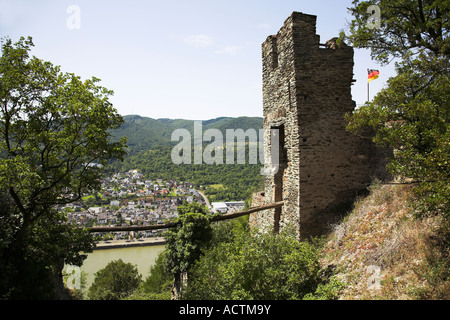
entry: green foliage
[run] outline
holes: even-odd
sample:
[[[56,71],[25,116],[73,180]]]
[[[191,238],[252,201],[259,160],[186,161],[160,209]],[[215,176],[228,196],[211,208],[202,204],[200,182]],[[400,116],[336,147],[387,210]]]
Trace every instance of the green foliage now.
[[[69,225],[62,214],[54,213],[54,216],[44,216],[27,232],[27,236],[0,248],[0,266],[2,273],[2,280],[0,284],[2,299],[54,299],[58,297],[55,286],[55,281],[62,280],[57,277],[64,264],[76,265],[80,266],[87,256],[82,252],[90,252],[95,245],[88,231]]]
[[[386,87],[379,92],[371,102],[347,116],[349,130],[363,136],[368,128],[374,130],[373,141],[379,145],[393,149],[393,155],[388,164],[388,168],[393,175],[414,182],[414,192],[418,197],[412,204],[418,218],[428,215],[436,215],[440,217],[439,236],[434,239],[442,238],[437,251],[431,245],[424,272],[414,271],[418,276],[425,278],[430,285],[413,289],[413,295],[421,299],[445,299],[448,295],[448,268],[450,204],[450,132],[449,128],[450,112],[450,68],[449,57],[450,53],[449,22],[450,2],[446,0],[423,1],[399,0],[382,0],[378,1],[354,1],[351,11],[354,16],[348,39],[357,47],[371,48],[373,58],[383,63],[389,62],[389,57],[396,57],[402,60],[396,64],[397,75],[389,79]],[[382,16],[380,29],[369,29],[363,25],[364,13],[369,4],[376,4],[380,6]]]
[[[303,298],[303,300],[334,300],[338,299],[341,291],[345,288],[345,284],[334,276],[331,276],[326,282],[320,283],[317,287],[315,292],[306,294]]]
[[[177,129],[187,129],[194,138],[194,121],[181,119],[154,119],[146,117],[142,117],[137,115],[124,116],[124,123],[118,128],[110,132],[118,140],[124,136],[128,137],[128,147],[130,156],[153,149],[160,146],[172,146],[177,143],[171,141],[172,132]],[[262,117],[241,117],[235,118],[222,117],[201,122],[203,130],[207,130],[213,128],[222,131],[224,138],[226,129],[243,129],[244,131],[248,129],[262,129]]]
[[[140,286],[138,289],[134,291],[134,293],[127,297],[122,300],[147,300],[145,301],[152,300],[171,300],[171,291],[167,291],[160,293],[148,292],[144,291]]]
[[[42,261],[38,255],[30,253],[28,249],[24,246],[17,245],[15,246],[3,247],[0,251],[0,266],[2,276],[0,280],[0,300],[6,300],[29,299],[54,299],[56,296],[52,283],[53,275],[52,269],[47,267],[48,261]]]
[[[153,266],[151,266],[149,274],[142,286],[145,292],[150,293],[159,293],[170,292],[171,286],[171,280],[172,280],[165,267],[166,262],[165,258],[166,252],[162,251],[158,256]]]
[[[249,216],[245,215],[240,217],[228,220],[219,221],[212,224],[212,234],[211,245],[212,247],[224,242],[234,242],[236,238],[248,235],[250,231],[248,221],[249,223]]]
[[[173,119],[154,119],[133,115],[124,117],[124,124],[118,129],[110,131],[116,137],[127,136],[128,140],[129,154],[123,162],[114,161],[111,165],[112,171],[123,172],[133,169],[139,169],[148,179],[156,179],[186,181],[193,183],[198,187],[216,184],[223,184],[225,188],[218,190],[209,187],[204,193],[216,201],[246,200],[251,197],[252,192],[259,191],[263,180],[260,174],[261,164],[249,164],[248,157],[245,164],[225,164],[225,150],[223,151],[224,159],[223,164],[173,164],[171,157],[171,151],[176,142],[171,141],[172,132],[177,129],[187,129],[194,139],[193,120]],[[227,129],[240,129],[244,130],[253,129],[257,131],[262,128],[262,118],[256,117],[244,117],[232,118],[222,117],[201,122],[203,130],[214,129],[221,131],[225,139]],[[246,155],[248,155],[248,146],[246,146]],[[204,142],[204,147],[210,143]]]
[[[172,147],[168,146],[158,146],[144,152],[125,158],[123,163],[115,162],[110,167],[117,172],[120,171],[124,172],[133,169],[138,169],[147,177],[151,179],[156,179],[160,178],[164,180],[189,181],[198,187],[216,184],[221,184],[225,187],[222,189],[208,188],[204,191],[207,196],[213,196],[214,201],[227,201],[246,200],[250,198],[252,193],[260,190],[263,182],[263,176],[259,173],[262,165],[256,164],[188,164],[174,164],[171,159],[171,153]]]
[[[251,236],[247,233],[238,232],[232,241],[222,241],[209,248],[191,270],[184,298],[189,299],[287,299],[302,299],[306,295],[315,291],[319,284],[325,284],[327,281],[321,277],[319,258],[320,247],[309,242],[300,242],[293,236],[288,233],[283,233],[278,235],[267,234]],[[329,293],[326,297],[332,297]]]
[[[341,32],[341,40],[348,39],[356,48],[370,48],[372,58],[383,63],[388,63],[391,57],[401,58],[410,53],[424,48],[436,55],[450,55],[450,40],[448,36],[450,4],[447,0],[374,0],[367,1],[354,0],[349,10],[353,17],[348,36]],[[368,22],[374,12],[368,12],[369,5],[377,5],[380,11],[379,28]]]
[[[2,39],[2,55],[0,59],[0,198],[2,203],[0,225],[0,266],[3,277],[0,283],[0,296],[7,298],[49,298],[55,293],[51,285],[58,282],[58,276],[64,263],[80,265],[85,257],[78,252],[90,252],[94,245],[89,233],[67,223],[64,216],[56,212],[55,205],[70,203],[80,199],[83,193],[98,188],[103,166],[112,158],[123,158],[125,141],[110,142],[109,131],[122,125],[122,120],[107,98],[113,92],[97,85],[98,79],[94,78],[84,81],[73,74],[60,72],[60,67],[28,55],[33,45],[31,38],[22,38],[14,45],[10,39]]]
[[[318,242],[300,242],[287,232],[280,235],[265,234],[250,237],[247,216],[231,220],[217,222],[210,225],[200,211],[204,209],[196,205],[184,205],[181,211],[182,217],[186,217],[181,228],[170,237],[165,251],[160,254],[147,279],[128,299],[149,300],[170,299],[172,284],[180,280],[180,273],[188,273],[187,281],[179,285],[183,287],[181,299],[336,299],[343,286],[331,273],[321,270],[319,260],[322,245]]]
[[[199,258],[203,250],[207,247],[212,236],[211,222],[211,217],[205,207],[202,207],[197,203],[183,205],[178,207],[179,216],[177,220],[178,226],[167,231],[165,236],[166,240],[166,267],[169,273],[177,277],[183,273],[187,273],[196,260]]]
[[[149,275],[136,291],[135,291],[133,295],[129,296],[128,299],[133,300],[171,300],[171,292],[173,283],[173,279],[171,275],[167,272],[166,265],[166,251],[162,251],[158,256],[155,262],[155,264],[150,267]]]
[[[91,300],[118,300],[126,298],[136,290],[142,281],[142,277],[139,273],[136,266],[134,266],[130,263],[125,263],[120,259],[118,260],[112,261],[103,269],[95,273],[95,278],[93,283],[89,289],[88,295]]]
[[[450,167],[449,156],[449,134],[448,129],[450,117],[450,111],[448,98],[450,93],[450,83],[447,72],[449,68],[448,61],[436,58],[428,62],[424,56],[422,60],[407,61],[397,66],[398,75],[388,81],[388,87],[380,91],[372,102],[355,111],[352,115],[346,116],[349,122],[348,127],[353,132],[361,134],[366,127],[372,127],[375,131],[374,142],[385,147],[392,147],[396,150],[389,167],[393,174],[414,178],[421,181],[447,179]]]
[[[449,24],[448,14],[450,7],[449,1],[410,1],[404,0],[382,1],[354,1],[351,11],[354,16],[349,38],[354,46],[372,49],[372,56],[382,62],[388,62],[388,55],[403,59],[396,64],[397,75],[388,80],[388,86],[379,92],[374,100],[347,116],[349,130],[362,136],[368,127],[374,131],[373,141],[382,146],[394,149],[394,153],[387,167],[393,175],[412,179],[419,183],[415,190],[420,197],[416,207],[422,212],[442,213],[449,218],[450,180],[450,135],[449,131],[450,109],[450,83],[448,75],[450,71],[449,54],[450,45],[448,36]],[[379,4],[382,15],[382,27],[378,29],[368,29],[363,22],[365,11],[369,4]]]
[[[107,130],[121,126],[122,120],[107,99],[113,92],[95,84],[100,80],[95,78],[82,82],[80,78],[72,74],[61,73],[59,67],[35,58],[29,58],[28,53],[32,45],[31,39],[26,40],[22,39],[14,45],[9,39],[3,43],[0,64],[1,85],[0,98],[1,103],[0,116],[1,139],[0,144],[0,186],[9,192],[23,217],[25,228],[38,219],[52,205],[69,203],[79,199],[83,193],[99,187],[99,180],[103,167],[110,158],[123,158],[124,141],[110,143]]]

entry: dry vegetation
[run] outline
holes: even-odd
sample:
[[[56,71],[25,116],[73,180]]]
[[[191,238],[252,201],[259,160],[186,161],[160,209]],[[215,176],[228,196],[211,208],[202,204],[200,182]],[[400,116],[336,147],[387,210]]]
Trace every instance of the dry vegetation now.
[[[369,196],[356,202],[353,210],[344,220],[341,224],[334,226],[334,230],[325,247],[325,255],[322,262],[326,266],[331,266],[335,267],[340,280],[345,283],[345,288],[339,295],[340,299],[450,299],[450,290],[448,246],[442,232],[443,221],[440,216],[431,215],[420,219],[416,218],[411,203],[414,203],[414,197],[410,185],[387,185],[375,184],[371,187]]]

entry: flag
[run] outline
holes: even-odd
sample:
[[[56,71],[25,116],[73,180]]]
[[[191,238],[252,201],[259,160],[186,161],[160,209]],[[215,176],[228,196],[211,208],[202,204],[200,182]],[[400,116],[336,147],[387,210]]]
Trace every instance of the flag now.
[[[367,69],[368,73],[368,82],[371,82],[369,81],[374,80],[378,78],[379,76],[379,71],[377,70],[371,69]]]

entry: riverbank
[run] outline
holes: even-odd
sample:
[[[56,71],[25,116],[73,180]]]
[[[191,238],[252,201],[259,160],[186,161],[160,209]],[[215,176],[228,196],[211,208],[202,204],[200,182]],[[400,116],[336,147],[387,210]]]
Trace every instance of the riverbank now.
[[[159,245],[163,245],[166,243],[164,237],[154,237],[152,238],[147,238],[132,240],[119,240],[101,241],[97,243],[96,248],[93,250],[108,249],[121,248],[125,247],[148,246]]]

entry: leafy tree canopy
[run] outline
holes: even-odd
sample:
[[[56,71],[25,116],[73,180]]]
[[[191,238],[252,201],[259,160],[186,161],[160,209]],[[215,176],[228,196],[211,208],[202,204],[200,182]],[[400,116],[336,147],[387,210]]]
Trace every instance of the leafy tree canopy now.
[[[449,98],[450,88],[449,78],[450,70],[449,20],[450,2],[443,0],[395,0],[355,1],[349,10],[354,16],[350,29],[350,34],[346,37],[355,47],[371,49],[372,57],[382,63],[387,63],[390,57],[396,57],[400,59],[396,64],[397,75],[388,80],[387,86],[378,93],[374,99],[347,116],[349,130],[360,135],[368,128],[374,129],[373,141],[382,146],[391,148],[395,151],[388,167],[394,175],[411,179],[419,183],[416,191],[420,196],[422,209],[449,214],[448,198],[450,200],[450,135],[449,130],[450,108]],[[367,10],[370,5],[377,5],[381,14],[379,28],[371,28],[367,21],[369,14]]]
[[[94,282],[89,289],[88,295],[91,300],[118,300],[123,299],[129,296],[138,288],[142,281],[142,277],[139,273],[136,266],[135,266],[130,263],[126,263],[121,259],[112,261],[103,269],[96,273]]]
[[[350,26],[349,34],[341,33],[341,37],[347,39],[357,48],[370,48],[373,60],[386,63],[393,57],[402,58],[406,55],[425,49],[437,56],[444,55],[449,56],[450,52],[449,26],[450,22],[448,14],[450,5],[447,0],[374,0],[368,1],[354,0],[349,10],[353,17]]]
[[[212,237],[211,216],[206,208],[197,203],[185,204],[178,207],[179,216],[177,220],[178,226],[166,232],[166,269],[174,278],[174,287],[178,295],[180,295],[183,287],[182,281],[183,277],[188,274],[193,264],[198,260],[205,249],[207,248]]]
[[[192,265],[199,257],[202,251],[207,245],[212,235],[210,221],[210,216],[207,209],[196,203],[182,205],[178,207],[179,216],[177,220],[178,226],[166,232],[166,248],[167,252],[166,259],[168,269],[172,274],[177,275],[188,271]]]
[[[54,206],[67,204],[80,199],[83,193],[98,188],[103,167],[110,158],[122,158],[124,154],[125,140],[110,142],[109,129],[119,128],[123,121],[107,98],[114,92],[97,85],[100,79],[94,78],[83,81],[72,73],[61,73],[60,67],[29,55],[34,42],[30,39],[21,38],[16,44],[7,38],[2,40],[2,53],[0,61],[0,199],[5,205],[0,208],[0,264],[5,276],[0,286],[0,294],[11,297],[23,286],[23,292],[32,292],[26,288],[32,285],[24,280],[33,275],[25,276],[24,264],[32,264],[34,270],[47,270],[54,267],[59,270],[63,263],[81,264],[84,257],[79,252],[92,250],[93,243],[88,234],[66,224],[64,215],[57,213]]]

